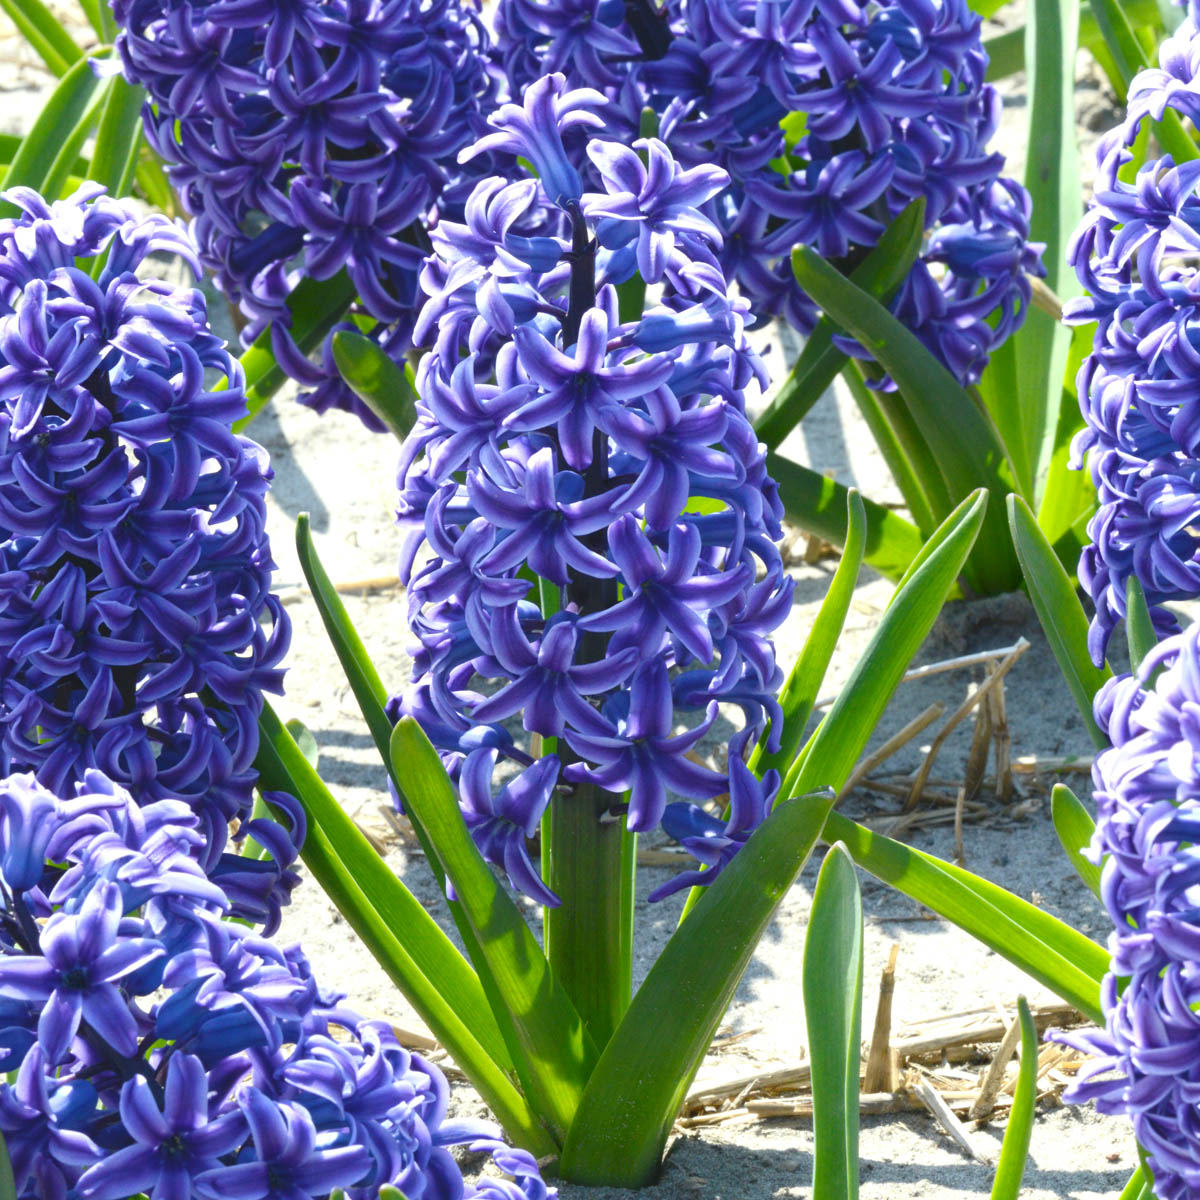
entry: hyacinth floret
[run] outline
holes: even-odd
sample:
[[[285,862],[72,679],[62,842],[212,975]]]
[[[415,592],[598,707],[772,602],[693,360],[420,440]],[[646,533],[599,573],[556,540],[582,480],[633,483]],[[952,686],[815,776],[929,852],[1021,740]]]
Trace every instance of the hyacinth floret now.
[[[183,229],[161,217],[142,218],[88,184],[73,196],[50,205],[25,188],[6,193],[17,213],[0,221],[0,770],[33,772],[51,791],[67,794],[88,770],[99,769],[149,804],[168,797],[191,805],[204,836],[203,866],[227,877],[241,916],[273,923],[295,877],[288,870],[297,850],[287,829],[264,819],[250,821],[263,690],[280,691],[290,625],[271,587],[272,561],[265,526],[265,496],[271,474],[263,448],[230,430],[246,409],[240,370],[209,328],[202,294],[136,273],[152,253],[195,257]],[[232,863],[226,854],[231,821],[271,848],[273,860]]]
[[[999,97],[987,82],[980,19],[964,0],[891,0],[865,5],[839,0],[499,0],[495,36],[512,94],[520,94],[547,69],[563,72],[572,87],[597,89],[605,98],[600,114],[626,148],[650,118],[682,166],[725,170],[729,186],[704,201],[704,213],[724,235],[716,251],[727,280],[737,283],[759,321],[779,315],[807,334],[820,314],[791,274],[790,249],[804,243],[848,271],[874,246],[886,225],[917,197],[925,198],[926,237],[918,259],[891,303],[892,310],[963,383],[977,380],[991,352],[1021,325],[1032,294],[1028,276],[1042,274],[1039,248],[1029,242],[1030,201],[1022,186],[1002,176],[1003,158],[987,149],[999,117]],[[596,181],[575,138],[573,163]],[[864,354],[854,342],[841,340],[850,354]]]
[[[1112,745],[1098,756],[1092,772],[1098,824],[1086,855],[1101,868],[1101,898],[1114,925],[1108,941],[1113,963],[1100,988],[1106,1028],[1054,1035],[1093,1056],[1066,1097],[1077,1102],[1093,1101],[1101,1112],[1128,1116],[1153,1173],[1155,1194],[1163,1200],[1186,1200],[1200,1192],[1200,1134],[1195,1125],[1195,1108],[1200,1089],[1200,915],[1200,730],[1194,717],[1200,702],[1200,626],[1195,625],[1160,642],[1144,659],[1137,674],[1110,679],[1096,696],[1096,718]]]
[[[370,335],[398,360],[410,349],[420,264],[428,249],[427,229],[445,212],[457,213],[470,187],[469,174],[456,161],[457,152],[480,133],[497,88],[486,29],[472,0],[295,0],[279,5],[259,0],[113,0],[121,67],[127,79],[146,88],[150,98],[144,114],[148,140],[170,165],[170,178],[192,222],[202,261],[247,320],[241,336],[247,345],[267,329],[280,364],[309,392],[303,399],[321,412],[334,405],[354,412],[373,429],[384,428],[339,378],[327,338],[318,362],[309,361],[291,335],[288,296],[301,280],[332,281],[345,271],[361,322],[374,323]]]
[[[486,858],[502,867],[516,887],[545,904],[557,902],[533,870],[524,845],[555,794],[596,786],[636,832],[660,824],[671,792],[699,802],[730,792],[730,777],[697,760],[697,746],[727,703],[746,715],[732,776],[742,789],[743,753],[764,731],[780,676],[768,634],[787,616],[792,592],[777,546],[782,508],[746,414],[745,389],[763,380],[761,363],[745,341],[745,302],[730,299],[719,264],[720,232],[701,209],[726,182],[719,167],[682,168],[659,139],[637,139],[630,148],[605,137],[596,120],[605,98],[553,74],[532,82],[520,104],[501,107],[480,146],[536,164],[538,176],[482,180],[466,204],[464,223],[440,222],[421,281],[428,297],[417,327],[434,343],[418,372],[418,420],[402,451],[400,516],[410,625],[417,638],[412,686],[390,711],[418,719],[459,785],[464,816]],[[528,734],[559,739],[557,755],[535,758],[499,723],[519,715]],[[583,131],[601,189],[579,191],[572,147]],[[770,808],[740,804],[734,833],[748,836]]]
[[[132,1194],[212,1200],[286,1195],[291,1200],[324,1200],[339,1188],[351,1200],[373,1200],[387,1183],[414,1200],[547,1200],[551,1195],[530,1156],[503,1145],[490,1125],[447,1120],[448,1088],[438,1069],[402,1047],[389,1023],[362,1019],[344,1006],[342,994],[321,988],[299,948],[278,949],[240,922],[229,921],[232,900],[200,866],[204,840],[195,812],[176,799],[142,805],[98,771],[89,771],[66,799],[22,773],[0,780],[0,1036],[0,1121],[20,1200],[70,1196],[85,1200],[123,1200]],[[447,1147],[460,1143],[492,1154],[498,1167],[512,1176],[466,1184]],[[37,854],[22,838],[37,829]]]
[[[1200,504],[1200,410],[1194,397],[1200,366],[1196,298],[1200,284],[1195,258],[1200,242],[1200,175],[1194,162],[1177,164],[1169,154],[1132,168],[1135,141],[1146,122],[1171,111],[1189,122],[1200,118],[1200,30],[1193,12],[1160,48],[1160,68],[1141,71],[1130,84],[1127,118],[1098,145],[1099,170],[1092,203],[1070,246],[1070,257],[1088,296],[1068,302],[1064,318],[1077,324],[1097,323],[1092,349],[1079,374],[1077,389],[1086,425],[1073,446],[1077,465],[1085,458],[1099,493],[1099,509],[1089,527],[1091,543],[1084,551],[1079,573],[1096,606],[1090,640],[1094,660],[1101,663],[1113,627],[1125,616],[1128,579],[1136,576],[1144,589],[1157,633],[1164,637],[1179,628],[1166,603],[1200,595],[1200,540],[1196,533]]]

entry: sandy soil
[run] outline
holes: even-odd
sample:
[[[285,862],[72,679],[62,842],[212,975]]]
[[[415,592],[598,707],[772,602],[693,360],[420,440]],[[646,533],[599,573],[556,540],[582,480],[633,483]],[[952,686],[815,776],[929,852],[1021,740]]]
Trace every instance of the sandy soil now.
[[[270,451],[277,475],[269,510],[279,584],[296,628],[283,715],[302,719],[320,743],[322,773],[350,813],[387,845],[387,861],[434,913],[442,906],[424,860],[406,847],[382,812],[388,802],[381,765],[305,589],[292,542],[295,516],[308,511],[324,563],[336,583],[355,585],[345,602],[389,688],[399,689],[408,676],[403,601],[393,585],[397,540],[392,524],[396,446],[336,412],[321,419],[286,399],[263,413],[251,431]],[[1050,999],[1035,983],[961,932],[865,875],[861,880],[866,917],[865,1020],[869,1029],[879,975],[893,941],[900,944],[895,1000],[895,1025],[995,1002],[1011,1005],[1018,993]],[[1087,755],[1090,745],[1026,599],[1016,595],[948,607],[916,660],[921,663],[1011,644],[1024,635],[1033,645],[1010,675],[1007,696],[1015,754]],[[663,1200],[762,1200],[810,1195],[812,1123],[800,1120],[714,1127],[674,1141],[659,1184],[648,1193]],[[800,1060],[807,1046],[799,970],[816,860],[788,895],[744,978],[726,1022],[729,1031],[750,1035],[707,1060],[701,1079],[717,1080]],[[967,865],[1097,937],[1105,936],[1105,915],[1065,864],[1049,819],[1048,783],[1022,776],[1013,804],[993,806],[982,823],[969,825],[964,836]],[[866,1118],[861,1135],[864,1200],[988,1195],[992,1172],[966,1157],[925,1115]],[[1128,1126],[1084,1110],[1053,1107],[1039,1114],[1024,1195],[1030,1199],[1115,1197],[1136,1164]],[[346,988],[358,1010],[416,1028],[419,1021],[314,883],[299,889],[280,937],[302,939],[321,976]],[[825,396],[783,450],[856,486],[876,500],[899,500],[853,404],[838,391]],[[875,744],[937,700],[952,710],[979,680],[977,668],[902,686],[875,736]],[[872,633],[892,587],[864,570],[828,684],[845,680]],[[797,602],[778,638],[780,661],[788,666],[802,644],[836,563],[827,557],[814,565],[796,564]],[[47,81],[17,52],[0,65],[0,130],[25,126]],[[678,903],[648,906],[644,896],[666,877],[662,869],[642,869],[638,881],[638,979],[643,976],[678,919]],[[1019,77],[1005,85],[1008,104],[1001,144],[1011,155],[1010,173],[1020,175],[1024,83]],[[1103,121],[1109,102],[1090,71],[1080,83],[1081,125],[1089,132]],[[970,736],[963,727],[945,744],[938,775],[960,777]],[[894,811],[898,799],[860,788],[846,803],[854,816]],[[913,843],[947,857],[954,852],[948,828],[914,833]],[[626,1192],[563,1187],[564,1200],[615,1200]],[[896,770],[913,768],[929,739],[926,734],[890,764]],[[462,1084],[455,1103],[465,1112],[481,1110],[477,1098]],[[771,367],[784,368],[780,344],[766,345]],[[0,49],[14,47],[0,20]],[[980,1135],[998,1143],[1002,1126]]]

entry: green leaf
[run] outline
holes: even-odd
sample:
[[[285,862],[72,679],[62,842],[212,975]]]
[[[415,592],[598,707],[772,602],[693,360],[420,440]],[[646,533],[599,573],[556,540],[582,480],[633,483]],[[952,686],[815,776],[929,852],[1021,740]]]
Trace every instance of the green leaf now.
[[[140,149],[142,133],[141,111],[145,96],[144,91],[115,76],[100,119],[89,174],[91,180],[104,186],[111,197],[120,198],[128,193]]]
[[[833,801],[832,793],[782,801],[718,877],[668,941],[593,1070],[560,1158],[560,1172],[570,1182],[641,1188],[657,1174],[664,1144],[685,1096],[765,928],[811,852]]]
[[[1038,1063],[1038,1039],[1036,1030],[1025,996],[1017,998],[1021,1040],[1018,1079],[991,1194],[992,1200],[1019,1200],[1032,1134],[1036,1107]]]
[[[100,111],[114,80],[98,78],[93,72],[89,61],[81,59],[67,70],[45,105],[0,182],[0,190],[24,185],[36,190],[49,201],[57,200],[87,138],[99,117]],[[10,215],[16,211],[15,206],[6,203],[0,206],[0,215]]]
[[[980,486],[994,491],[996,501],[987,517],[979,554],[973,556],[971,574],[980,590],[992,592],[1010,589],[1018,576],[1000,502],[1001,496],[1015,487],[1012,468],[994,427],[978,403],[904,326],[876,300],[861,291],[806,246],[794,249],[791,264],[800,284],[837,324],[851,333],[894,380],[899,392],[879,395],[880,404],[892,404],[914,423],[936,462],[941,479],[921,478],[928,494],[940,481],[954,503],[963,499]]]
[[[331,643],[388,773],[397,789],[402,789],[402,782],[396,774],[391,754],[392,725],[386,713],[387,692],[337,592],[320,562],[311,537],[308,515],[302,514],[297,518],[296,543],[298,558]],[[440,861],[417,815],[410,810],[407,815],[440,889],[445,893],[446,878]],[[448,901],[447,906],[473,963],[480,961],[481,955],[472,927],[457,901]],[[500,998],[492,993],[490,980],[485,976],[480,979],[494,1012],[504,1011]],[[513,1031],[501,1022],[501,1032],[509,1046],[511,1060]]]
[[[983,40],[983,48],[988,57],[988,69],[985,77],[988,82],[994,82],[1008,77],[1024,69],[1025,61],[1025,27],[1019,27],[996,36]]]
[[[770,451],[777,450],[784,439],[818,400],[848,361],[847,355],[832,344],[836,329],[828,318],[823,317],[808,338],[797,362],[772,401],[754,423],[757,435]],[[857,286],[885,303],[890,301],[909,273],[922,245],[926,204],[923,196],[909,204],[885,229],[875,246],[849,276]]]
[[[1079,18],[1079,0],[1033,0],[1026,42],[1029,93],[1025,184],[1032,201],[1030,239],[1045,244],[1046,285],[1063,300],[1079,292],[1080,286],[1066,256],[1067,244],[1082,216],[1083,207],[1074,100]],[[1053,448],[1072,333],[1042,310],[1031,308],[1021,329],[1009,342],[1016,361],[1016,392],[1006,396],[998,407],[1019,417],[1019,428],[1004,436],[1015,461],[1027,463],[1029,474],[1022,477],[1021,493],[1030,498],[1041,494]]]
[[[0,1135],[0,1200],[17,1200],[17,1196],[14,1177],[10,1158],[4,1138]]]
[[[962,869],[873,832],[838,813],[830,813],[823,835],[826,841],[842,840],[856,863],[886,883],[932,909],[1032,976],[1098,1023],[1104,1022],[1099,986],[1110,960],[1104,949],[1056,918],[1001,888]]]
[[[987,494],[981,490],[964,502],[946,519],[938,545],[896,592],[868,646],[836,700],[786,777],[781,795],[792,795],[828,785],[838,792],[846,782],[911,659],[932,626],[984,522]]]
[[[0,166],[7,167],[12,161],[19,150],[23,139],[17,135],[7,134],[0,134]],[[71,168],[71,176],[83,179],[88,177],[90,170],[90,162],[85,156],[78,156]]]
[[[813,1159],[813,1196],[855,1200],[859,1194],[858,1153],[863,955],[863,923],[861,899],[854,863],[843,846],[834,843],[823,863],[814,893],[803,958],[803,987],[813,1099],[814,1144]]]
[[[482,959],[475,964],[479,973],[488,972],[511,1020],[521,1053],[515,1062],[529,1100],[559,1138],[565,1136],[572,1123],[597,1053],[583,1022],[553,975],[541,950],[515,904],[482,858],[461,815],[455,790],[433,746],[413,718],[402,717],[391,736],[391,761],[407,810],[414,813],[421,822],[475,934]]]
[[[909,511],[913,522],[924,537],[935,530],[941,515],[951,509],[950,496],[933,455],[911,416],[897,399],[868,386],[866,364],[856,361],[843,372],[843,379]]]
[[[1088,621],[1068,575],[1022,499],[1014,495],[1009,498],[1008,510],[1012,536],[1029,594],[1056,659],[1094,743],[1101,749],[1107,746],[1107,740],[1095,722],[1091,708],[1095,694],[1112,673],[1108,667],[1098,668],[1092,662],[1088,648]]]
[[[286,728],[308,763],[315,771],[319,771],[319,747],[314,735],[303,722],[296,718],[291,718],[286,723]]]
[[[343,270],[329,280],[304,279],[288,298],[287,305],[291,318],[289,327],[293,339],[303,354],[308,354],[320,346],[328,332],[344,317],[356,294],[354,285]],[[271,346],[271,332],[269,328],[261,333],[250,348],[244,352],[239,361],[244,372],[248,414],[234,425],[234,432],[241,432],[289,378],[277,361]]]
[[[0,5],[25,39],[54,75],[62,77],[74,63],[82,60],[83,52],[41,0],[0,0]]]
[[[844,547],[849,535],[845,516],[849,501],[849,489],[830,478],[776,454],[767,455],[767,471],[776,482],[788,520],[836,546]],[[867,521],[864,562],[887,578],[899,578],[923,545],[922,535],[916,527],[887,508],[865,499],[863,503]]]
[[[1084,360],[1091,351],[1095,326],[1078,326],[1073,331],[1069,347],[1055,441],[1037,511],[1038,522],[1052,546],[1081,521],[1085,523],[1097,506],[1097,492],[1088,470],[1071,469],[1071,444],[1084,423],[1077,395],[1077,375]],[[1076,560],[1068,563],[1069,573],[1074,574]]]
[[[1131,574],[1127,581],[1127,602],[1126,627],[1132,670],[1137,673],[1144,658],[1159,643],[1141,582],[1136,576]]]
[[[1052,791],[1052,819],[1060,842],[1074,870],[1099,900],[1101,869],[1082,854],[1082,850],[1090,844],[1095,827],[1095,822],[1084,805],[1067,785],[1057,784]]]
[[[772,731],[768,726],[747,764],[760,778],[769,769],[785,771],[795,757],[846,619],[858,577],[865,547],[867,519],[862,500],[857,490],[850,489],[847,499],[847,533],[842,557],[803,648],[778,695],[783,714],[780,749],[773,753],[766,749]]]
[[[411,367],[399,367],[373,340],[349,331],[337,331],[332,340],[333,356],[339,372],[346,383],[399,440],[403,441],[415,422],[417,397]]]
[[[1153,1200],[1152,1184],[1143,1166],[1139,1166],[1121,1193],[1118,1200]]]
[[[553,1153],[556,1145],[504,1071],[509,1062],[507,1050],[475,972],[425,910],[375,852],[332,795],[268,704],[260,718],[261,742],[255,764],[263,789],[287,791],[302,802],[310,822],[302,854],[305,864],[351,926],[476,1087],[511,1137],[538,1155]]]

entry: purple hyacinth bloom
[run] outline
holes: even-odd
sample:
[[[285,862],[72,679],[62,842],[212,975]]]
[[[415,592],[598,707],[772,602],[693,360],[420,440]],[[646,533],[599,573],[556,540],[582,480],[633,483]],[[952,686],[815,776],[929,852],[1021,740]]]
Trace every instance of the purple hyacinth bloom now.
[[[329,1200],[334,1187],[345,1187],[347,1200],[373,1200],[387,1183],[414,1197],[471,1196],[447,1147],[466,1140],[513,1174],[511,1195],[537,1200],[550,1197],[534,1165],[475,1122],[447,1122],[448,1084],[436,1069],[405,1050],[386,1023],[363,1021],[344,1005],[342,994],[321,987],[298,946],[280,950],[228,915],[234,906],[219,873],[206,880],[199,861],[205,845],[196,813],[176,799],[141,806],[110,780],[92,771],[73,797],[53,796],[28,775],[0,780],[6,816],[0,823],[0,1041],[13,1082],[0,1082],[0,1128],[10,1153],[19,1200],[74,1197],[84,1200],[121,1200],[139,1190],[158,1200],[245,1196]],[[32,828],[45,856],[34,872],[14,843]],[[23,820],[12,815],[22,803],[29,808]]]
[[[1197,972],[1200,965],[1200,922],[1195,891],[1200,879],[1200,722],[1200,625],[1161,641],[1141,662],[1140,677],[1122,676],[1108,681],[1095,698],[1096,719],[1111,741],[1092,769],[1098,823],[1087,856],[1101,868],[1101,897],[1114,926],[1108,942],[1113,964],[1100,989],[1106,1028],[1053,1035],[1095,1057],[1081,1070],[1067,1098],[1076,1102],[1094,1101],[1099,1111],[1128,1116],[1153,1174],[1155,1195],[1167,1200],[1183,1200],[1200,1190],[1200,1140],[1194,1124],[1195,1100],[1200,1083]],[[1152,688],[1144,682],[1157,674]]]
[[[874,245],[886,224],[917,196],[925,197],[928,240],[910,278],[891,301],[891,309],[960,380],[976,381],[991,351],[1020,326],[1031,298],[1028,276],[1041,273],[1038,247],[1029,244],[1029,201],[1022,187],[1001,177],[1003,158],[987,149],[998,120],[999,99],[986,80],[980,21],[965,0],[888,0],[867,5],[838,0],[633,0],[624,4],[588,0],[499,0],[496,39],[511,91],[518,95],[548,69],[565,75],[564,87],[596,89],[605,99],[597,110],[620,142],[598,159],[576,153],[571,166],[612,193],[602,206],[629,212],[630,198],[648,185],[666,197],[651,140],[642,147],[651,159],[643,174],[633,147],[647,110],[653,114],[682,180],[694,180],[694,199],[680,201],[717,232],[711,246],[727,280],[736,280],[760,320],[780,315],[807,334],[818,310],[797,285],[788,262],[792,246],[807,243],[848,271]],[[652,232],[645,194],[643,227],[636,244],[644,277],[656,279],[671,236]],[[597,234],[607,246],[630,233],[616,212],[598,221]],[[1004,244],[1006,253],[976,254],[979,243]],[[865,350],[846,338],[847,351],[863,357]],[[614,188],[613,170],[623,172],[623,184]]]
[[[203,868],[214,871],[227,850],[231,822],[245,823],[252,810],[258,715],[264,691],[279,691],[291,627],[271,587],[272,560],[265,527],[270,468],[261,447],[231,431],[246,408],[240,370],[209,326],[202,294],[135,273],[151,254],[172,253],[194,265],[192,246],[180,228],[161,217],[142,218],[90,185],[51,206],[25,188],[7,194],[19,212],[0,221],[0,765],[8,773],[28,771],[60,797],[96,770],[133,789],[140,803],[185,800],[203,817]],[[26,890],[40,877],[44,809],[23,808],[19,799],[4,806],[7,821],[29,820],[29,842],[12,844],[11,885]],[[287,896],[296,849],[279,843],[255,903],[254,919],[270,919]],[[106,255],[95,279],[82,266]]]
[[[247,346],[268,328],[280,365],[310,392],[301,398],[319,411],[335,406],[354,412],[373,430],[383,426],[339,377],[327,337],[315,362],[293,341],[288,296],[300,282],[346,276],[356,297],[352,323],[398,361],[409,349],[419,296],[417,279],[430,230],[447,215],[458,216],[472,177],[457,161],[458,152],[483,130],[483,115],[496,101],[497,82],[486,28],[472,0],[290,0],[278,4],[257,0],[113,0],[123,74],[150,94],[143,116],[147,138],[165,160],[208,270],[247,319],[242,334]]]
[[[493,795],[491,778],[498,752],[490,750],[477,755],[469,755],[460,775],[460,801],[466,823],[484,858],[502,868],[515,888],[544,905],[555,907],[561,902],[541,881],[528,856],[525,840],[535,836],[557,781],[560,763],[555,755],[544,756]]]
[[[0,962],[0,996],[44,1004],[38,1027],[38,1041],[50,1065],[61,1062],[83,1021],[119,1054],[132,1055],[137,1043],[137,1025],[117,985],[127,976],[165,955],[161,944],[151,939],[118,937],[123,905],[120,888],[106,882],[98,884],[85,898],[78,914],[56,913],[41,931],[39,947],[42,957],[9,957]]]
[[[224,1112],[213,1120],[208,1119],[208,1075],[199,1059],[178,1053],[169,1059],[161,1104],[155,1098],[149,1081],[142,1075],[133,1076],[121,1089],[120,1110],[123,1129],[135,1142],[88,1169],[77,1187],[82,1200],[121,1200],[134,1191],[162,1198],[190,1196],[198,1174],[221,1167],[221,1158],[240,1147],[246,1137],[246,1122],[241,1111]]]
[[[731,754],[729,808],[727,819],[721,820],[694,804],[674,803],[667,806],[662,821],[664,830],[677,841],[701,864],[703,869],[681,872],[652,892],[649,899],[653,902],[690,887],[710,885],[733,859],[752,834],[769,815],[779,790],[781,780],[778,771],[768,770],[759,781],[742,760],[743,747],[739,744]]]
[[[726,701],[741,711],[751,741],[777,711],[767,692],[779,682],[768,634],[787,616],[791,592],[777,547],[782,509],[746,411],[745,390],[765,377],[745,335],[746,305],[730,298],[719,260],[720,228],[701,210],[724,181],[717,168],[681,169],[665,143],[651,139],[632,149],[591,132],[591,94],[581,99],[553,75],[528,87],[525,105],[504,110],[478,145],[534,163],[542,180],[482,180],[466,205],[467,222],[441,224],[422,281],[429,298],[417,326],[434,345],[418,369],[419,419],[402,452],[400,520],[406,532],[401,571],[407,587],[409,624],[417,638],[412,689],[390,711],[412,714],[425,729],[460,789],[460,805],[480,848],[523,892],[545,904],[552,898],[526,858],[524,842],[558,785],[596,787],[636,832],[658,824],[672,791],[695,800],[727,792],[729,779],[690,758]],[[571,754],[543,760],[495,735],[496,723],[519,713],[529,733],[563,739]],[[615,288],[639,274],[657,293],[649,312],[622,314]],[[501,757],[522,768],[518,780],[493,798],[490,779]],[[566,160],[598,187],[580,192],[570,177],[545,185]],[[678,669],[690,680],[684,691],[670,683]],[[537,592],[526,585],[531,572],[543,581]]]
[[[1072,447],[1077,466],[1085,460],[1098,490],[1099,508],[1089,527],[1091,545],[1086,548],[1078,571],[1096,606],[1088,643],[1095,661],[1102,663],[1113,628],[1125,615],[1128,580],[1135,576],[1143,586],[1157,633],[1163,637],[1179,628],[1166,602],[1200,595],[1200,541],[1195,531],[1200,508],[1200,408],[1194,398],[1200,363],[1195,344],[1197,271],[1193,262],[1200,236],[1200,177],[1193,162],[1178,166],[1169,155],[1145,164],[1131,180],[1125,169],[1141,130],[1168,110],[1190,118],[1200,75],[1200,33],[1193,13],[1160,48],[1161,69],[1141,71],[1132,82],[1126,120],[1102,139],[1098,147],[1099,171],[1092,203],[1070,246],[1070,258],[1088,295],[1066,305],[1065,320],[1077,324],[1097,323],[1091,352],[1081,368],[1076,386],[1086,425]]]

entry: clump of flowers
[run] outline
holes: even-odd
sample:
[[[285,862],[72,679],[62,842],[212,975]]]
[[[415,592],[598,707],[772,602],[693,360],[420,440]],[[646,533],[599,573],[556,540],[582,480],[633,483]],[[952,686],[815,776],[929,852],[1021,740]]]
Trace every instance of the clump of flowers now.
[[[744,786],[741,755],[779,711],[774,695],[780,679],[769,634],[787,616],[793,591],[776,545],[782,508],[745,410],[745,391],[763,371],[744,339],[745,304],[731,300],[718,262],[722,234],[701,209],[728,181],[720,167],[681,168],[657,138],[626,145],[601,137],[603,96],[550,74],[527,87],[522,105],[504,105],[491,119],[493,130],[468,152],[523,157],[538,174],[481,180],[467,203],[465,223],[441,222],[422,281],[428,297],[418,328],[437,340],[418,371],[419,418],[405,445],[399,479],[410,626],[419,639],[412,688],[392,709],[416,717],[459,782],[463,812],[484,855],[505,868],[513,884],[546,904],[556,903],[529,862],[524,846],[556,788],[599,787],[635,832],[659,825],[671,791],[691,800],[710,800],[732,790],[729,777],[696,761],[692,753],[726,704],[742,709],[745,725],[730,756],[739,797]],[[500,723],[520,712],[526,732],[557,740],[557,753],[534,759]],[[582,137],[599,190],[587,190],[564,143]],[[769,805],[760,797],[731,814],[736,831],[760,821]],[[492,779],[501,758],[519,772],[497,791]],[[677,730],[682,714],[699,714],[690,728]],[[652,289],[648,306],[629,287]]]
[[[1041,274],[1038,247],[1029,244],[1029,199],[1022,186],[1002,176],[1003,158],[987,149],[999,116],[999,97],[984,80],[987,63],[978,18],[964,0],[885,0],[867,6],[833,0],[636,0],[620,5],[591,0],[499,0],[497,41],[514,95],[545,69],[563,70],[572,84],[598,89],[605,96],[604,119],[623,139],[634,137],[647,109],[683,166],[717,163],[729,173],[730,185],[707,202],[704,211],[725,235],[718,255],[727,279],[736,281],[758,316],[779,315],[808,333],[819,312],[795,282],[788,259],[793,246],[805,243],[849,271],[875,243],[886,224],[918,196],[926,199],[926,240],[920,256],[891,304],[892,310],[963,383],[977,380],[992,350],[1021,325],[1030,297],[1029,274]]]
[[[1075,443],[1076,458],[1086,458],[1099,493],[1099,510],[1089,526],[1092,544],[1085,550],[1078,573],[1096,604],[1090,644],[1096,661],[1101,662],[1113,627],[1125,615],[1127,580],[1133,575],[1142,583],[1158,634],[1167,635],[1179,627],[1164,602],[1200,595],[1200,539],[1196,532],[1200,506],[1200,409],[1196,397],[1200,360],[1196,350],[1200,233],[1200,168],[1194,160],[1177,165],[1169,155],[1129,168],[1142,125],[1171,111],[1188,121],[1200,120],[1200,38],[1193,13],[1160,48],[1160,68],[1141,72],[1130,85],[1126,120],[1101,141],[1094,198],[1069,252],[1088,296],[1068,303],[1066,318],[1077,323],[1098,322],[1092,352],[1079,373],[1078,392],[1087,426]]]
[[[1093,771],[1097,824],[1089,856],[1102,865],[1102,899],[1115,927],[1108,940],[1114,960],[1101,989],[1107,1029],[1055,1035],[1096,1058],[1082,1070],[1068,1098],[1078,1102],[1094,1101],[1101,1112],[1128,1115],[1153,1171],[1156,1195],[1163,1200],[1185,1200],[1200,1193],[1200,1143],[1195,1124],[1196,1095],[1200,1084],[1200,1058],[1195,1051],[1200,1030],[1200,917],[1197,906],[1197,882],[1200,878],[1200,741],[1194,715],[1200,702],[1200,625],[1162,641],[1143,659],[1138,678],[1128,675],[1108,681],[1096,698],[1096,717],[1113,745],[1098,756]],[[1142,682],[1160,671],[1151,689]]]
[[[134,1194],[226,1200],[230,1197],[326,1198],[339,1189],[353,1200],[373,1200],[390,1183],[412,1200],[452,1200],[473,1195],[498,1200],[545,1200],[549,1195],[529,1154],[508,1148],[480,1123],[446,1121],[448,1086],[438,1069],[402,1047],[387,1022],[364,1020],[343,1006],[343,996],[319,986],[299,948],[279,949],[228,916],[231,899],[196,860],[206,840],[189,806],[171,798],[140,806],[100,772],[88,771],[78,789],[62,798],[21,773],[0,781],[0,1061],[0,1122],[21,1200],[76,1196],[83,1200],[122,1200]],[[493,1153],[496,1163],[515,1178],[466,1186],[446,1146],[463,1142]]]
[[[134,273],[153,252],[195,258],[184,230],[161,217],[142,218],[91,184],[52,206],[25,188],[5,193],[20,214],[0,220],[0,770],[33,772],[44,786],[64,795],[93,768],[134,792],[139,802],[182,801],[195,813],[203,842],[199,862],[210,876],[228,872],[240,916],[272,921],[294,877],[283,874],[296,852],[284,827],[246,820],[251,814],[262,691],[279,691],[290,625],[270,587],[273,564],[265,528],[265,495],[271,475],[263,449],[230,430],[246,406],[238,367],[208,327],[203,295]],[[224,856],[232,821],[270,845],[274,862],[256,863]]]
[[[122,70],[151,95],[144,119],[149,141],[171,166],[171,179],[190,214],[204,264],[249,320],[242,334],[247,344],[269,327],[277,359],[310,392],[305,401],[322,412],[332,405],[356,412],[372,428],[383,428],[339,378],[327,343],[320,364],[307,361],[289,334],[288,295],[301,279],[329,280],[344,269],[357,292],[359,315],[375,326],[371,335],[397,360],[409,349],[418,299],[417,274],[428,247],[427,229],[443,210],[456,211],[469,189],[454,157],[479,131],[495,92],[487,35],[472,0],[341,0],[280,5],[261,0],[113,0]]]

